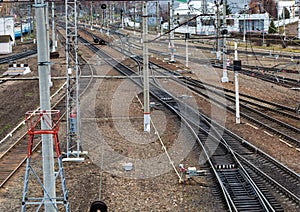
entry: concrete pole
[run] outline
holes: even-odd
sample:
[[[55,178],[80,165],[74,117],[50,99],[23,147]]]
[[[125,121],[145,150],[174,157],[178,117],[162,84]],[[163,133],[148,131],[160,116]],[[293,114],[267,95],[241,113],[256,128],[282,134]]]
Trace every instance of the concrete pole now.
[[[240,124],[240,115],[239,98],[239,92],[238,75],[238,71],[234,70],[235,78],[235,91],[236,107],[236,124]],[[234,42],[235,55],[234,60],[237,61],[238,59],[237,42]]]
[[[50,66],[46,63],[50,62],[48,56],[48,51],[49,41],[47,35],[46,29],[45,6],[44,0],[35,0],[36,28],[37,43],[38,61],[39,84],[40,98],[40,106],[41,110],[51,110],[50,98],[49,77],[49,72]],[[56,197],[55,182],[54,173],[54,165],[53,144],[52,135],[42,134],[42,147],[43,177],[45,190],[44,193],[44,198],[47,198],[47,194],[51,197],[54,202]],[[55,209],[48,199],[45,202],[45,211],[50,212],[55,211]],[[41,122],[41,129],[48,129],[47,125],[43,119]]]
[[[189,65],[189,61],[188,50],[188,41],[189,31],[189,27],[187,23],[186,28],[186,41],[185,39],[186,45],[186,67],[190,66]]]
[[[207,1],[206,0],[202,0],[202,12],[203,14],[207,14]]]
[[[220,39],[220,5],[219,0],[217,0],[216,4],[217,8],[217,44],[216,59],[220,61],[221,60]]]
[[[122,10],[123,12],[122,11],[121,21],[122,29],[124,29],[124,21],[125,7],[125,3],[124,1]]]
[[[50,41],[50,37],[49,32],[50,34],[49,18],[49,4],[50,3],[46,2],[45,12],[46,20],[46,32],[48,44],[47,45],[47,49],[45,49],[47,53],[48,59],[48,61],[50,61],[50,45],[49,47],[50,42],[48,41]],[[53,84],[51,80],[51,67],[50,63],[48,64],[49,66],[49,85],[51,88]],[[53,42],[52,45],[54,45]]]
[[[286,39],[286,33],[285,20],[286,20],[285,17],[285,7],[283,7],[283,36],[285,41]]]
[[[134,2],[134,36],[136,33],[136,2]]]
[[[244,28],[243,33],[243,42],[246,42],[246,24],[245,13],[247,4],[246,6],[246,0],[244,2],[244,10],[243,15],[244,19],[243,28]]]
[[[174,53],[174,47],[175,49],[174,42],[174,30],[172,30],[174,27],[174,0],[170,0],[170,18],[169,16],[170,22],[170,28],[172,31],[170,33],[170,41],[169,43],[171,57],[170,55],[170,62],[175,62]]]
[[[115,21],[115,5],[113,2],[112,9],[112,23],[116,22]]]
[[[54,9],[55,10],[54,2],[52,2],[52,42],[53,40],[52,45],[52,52],[55,52],[56,51],[57,43],[55,35],[55,21],[54,19],[55,13]]]
[[[299,15],[299,18],[298,18],[298,39],[300,39],[300,15]],[[300,10],[300,7],[299,7],[299,10]],[[300,14],[300,13],[299,13]]]
[[[92,7],[93,1],[91,1],[90,9],[91,17],[91,30],[93,30],[93,8]]]
[[[105,9],[106,13],[106,17],[105,15],[106,19],[106,25],[107,33],[105,34],[109,35],[110,33],[109,24],[111,20],[110,17],[110,8],[109,10],[110,6],[110,4],[108,1],[107,4],[109,4],[107,7],[106,11]]]
[[[227,70],[227,57],[226,40],[226,34],[223,34],[223,76],[221,80],[224,83],[228,82],[229,80],[228,81]],[[224,0],[223,3],[223,26],[225,30],[227,26],[226,25],[226,0]]]
[[[156,31],[159,36],[160,30],[160,17],[159,12],[160,14],[159,7],[159,1],[156,1]]]
[[[148,15],[147,8],[147,4],[146,0],[143,4],[143,71],[144,77],[143,75],[144,81],[144,131],[146,132],[150,132],[150,120],[151,122],[150,112],[149,101],[150,103],[149,92],[149,71],[148,44]]]

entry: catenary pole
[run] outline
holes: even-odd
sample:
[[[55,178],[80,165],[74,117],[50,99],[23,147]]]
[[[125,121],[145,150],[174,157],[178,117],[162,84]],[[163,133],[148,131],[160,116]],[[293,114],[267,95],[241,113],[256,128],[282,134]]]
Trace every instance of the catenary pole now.
[[[48,53],[47,54],[48,60],[46,61],[50,61],[50,48],[49,44],[50,42],[50,36],[49,32],[50,34],[49,13],[49,2],[46,2],[45,12],[46,22],[46,28],[47,42],[48,42],[46,46],[47,49],[44,50]],[[51,65],[52,64],[48,63],[49,67],[49,86],[52,87],[51,74]],[[53,46],[53,43],[52,44]]]
[[[171,30],[170,35],[170,40],[169,45],[171,57],[170,55],[170,62],[175,62],[174,53],[174,47],[175,49],[174,42],[174,29],[173,31],[172,29],[174,28],[174,0],[170,0],[170,18],[169,16],[170,22],[170,30]]]
[[[227,69],[227,57],[226,40],[226,34],[228,34],[224,32],[222,33],[223,35],[223,75],[221,79],[221,80],[223,83],[228,82]],[[223,30],[226,30],[227,32],[226,26],[227,28],[226,23],[226,0],[224,0],[223,3]]]
[[[298,22],[298,39],[300,39],[300,14],[299,12]],[[300,6],[298,10],[299,11],[300,10]]]
[[[40,106],[41,110],[51,110],[50,98],[49,75],[50,69],[48,57],[48,51],[47,53],[49,43],[47,35],[46,30],[45,9],[46,5],[43,0],[35,0],[36,28],[37,41],[38,63],[39,82],[40,100]],[[42,155],[44,187],[45,189],[44,193],[45,203],[45,211],[50,212],[55,211],[54,206],[48,198],[48,194],[54,202],[56,198],[55,186],[54,169],[53,144],[52,135],[42,134]],[[43,119],[41,122],[41,129],[47,129],[47,125]]]
[[[52,52],[55,52],[56,50],[56,46],[57,44],[55,34],[55,6],[53,1],[52,4]]]
[[[217,44],[216,42],[217,47],[216,54],[216,59],[220,61],[221,59],[220,43],[220,4],[219,0],[216,1],[217,13],[217,20],[216,27],[217,31],[216,38]]]
[[[159,1],[156,1],[156,32],[159,36],[160,30],[159,26],[160,28],[160,19],[159,12],[160,14],[159,7]]]
[[[184,36],[186,36],[185,40],[186,46],[186,62],[185,66],[188,67],[189,67],[189,59],[188,46],[189,32],[189,26],[187,22],[186,27],[186,35]]]
[[[146,0],[143,4],[143,40],[143,65],[144,91],[144,131],[146,132],[150,132],[150,123],[151,119],[150,117],[150,113],[149,100],[150,102],[149,95],[149,71],[148,44],[148,18],[147,3]]]

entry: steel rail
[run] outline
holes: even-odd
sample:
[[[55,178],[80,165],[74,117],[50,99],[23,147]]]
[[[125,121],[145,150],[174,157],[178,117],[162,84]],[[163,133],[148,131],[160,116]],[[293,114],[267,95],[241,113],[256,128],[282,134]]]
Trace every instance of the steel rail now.
[[[129,69],[129,68],[124,65],[120,64],[119,63],[118,61],[110,62],[113,60],[108,60],[106,59],[110,56],[108,55],[99,49],[95,49],[95,47],[92,47],[93,51],[95,51],[98,55],[103,57],[103,59],[107,61],[111,65],[123,74],[132,75],[134,74],[134,72],[130,70]],[[164,102],[169,102],[167,101],[171,99],[169,98],[168,97],[169,94],[168,94],[164,92],[163,94],[159,93],[157,93],[151,89],[151,91],[152,95],[156,95],[157,98],[162,100]],[[263,195],[260,193],[258,188],[255,188],[258,195],[260,196],[262,204],[264,208],[269,207],[267,202]],[[138,82],[133,80],[134,83],[137,84],[141,84]],[[226,191],[224,195],[226,196]],[[160,89],[161,88],[157,89],[160,90]],[[229,207],[231,208],[230,205]],[[85,42],[87,42],[86,40]],[[229,197],[228,195],[227,197]]]

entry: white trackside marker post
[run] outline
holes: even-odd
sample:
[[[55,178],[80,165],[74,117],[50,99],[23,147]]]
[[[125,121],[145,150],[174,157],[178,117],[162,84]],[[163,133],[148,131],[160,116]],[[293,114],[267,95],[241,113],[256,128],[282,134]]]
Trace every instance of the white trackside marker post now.
[[[238,57],[237,46],[237,42],[235,42],[234,45],[235,52],[234,63],[234,73],[235,77],[234,75],[235,81],[235,91],[236,107],[236,124],[240,124],[240,116],[239,99],[239,92],[238,75],[238,69],[240,69],[236,67],[237,65]],[[240,68],[240,63],[239,66]]]

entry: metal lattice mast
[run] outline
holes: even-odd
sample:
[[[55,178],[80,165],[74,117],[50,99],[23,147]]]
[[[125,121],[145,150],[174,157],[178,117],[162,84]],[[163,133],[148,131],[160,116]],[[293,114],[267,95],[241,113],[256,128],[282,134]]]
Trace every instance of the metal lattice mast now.
[[[77,0],[66,0],[65,3],[66,29],[66,67],[67,89],[66,105],[67,129],[67,158],[64,159],[64,161],[81,161],[84,159],[80,157],[81,150],[80,119],[80,114],[79,91],[79,75],[78,52],[78,31],[77,8]]]
[[[169,43],[170,51],[170,62],[175,62],[174,51],[175,46],[174,45],[174,29],[173,31],[174,25],[174,0],[170,0],[170,18],[169,16],[170,22],[170,30],[173,30],[170,33],[170,45]]]
[[[27,204],[31,206],[31,210],[38,211],[44,207],[45,211],[48,212],[61,211],[62,207],[57,206],[60,204],[65,206],[65,211],[70,212],[70,207],[68,199],[68,190],[66,184],[66,179],[64,174],[64,170],[62,162],[62,157],[61,153],[59,140],[58,136],[60,117],[60,112],[57,110],[41,110],[39,111],[30,111],[26,113],[26,118],[25,118],[28,128],[27,134],[29,135],[28,143],[25,174],[23,191],[22,200],[22,206],[21,211],[26,212],[27,208]],[[31,160],[35,160],[32,156],[34,147],[35,135],[40,135],[43,137],[47,136],[53,138],[55,144],[54,146],[49,146],[54,142],[46,142],[50,145],[46,147],[53,152],[53,147],[55,147],[55,149],[57,160],[57,170],[55,173],[45,172],[42,180],[36,170],[35,166],[31,164]],[[44,197],[32,196],[33,195],[39,195],[34,192],[29,192],[29,184],[34,182],[36,187],[40,187],[44,193]],[[62,196],[56,198],[56,185],[58,177],[60,177],[61,189]],[[50,190],[47,184],[42,185],[42,181],[46,182],[47,179],[44,177],[48,177],[52,175],[53,181],[53,185],[50,185]],[[44,158],[45,154],[43,154],[43,161],[46,160],[50,160],[50,158]],[[43,153],[44,153],[44,143],[43,145]],[[54,195],[52,193],[54,189]],[[53,162],[53,155],[52,160]]]

